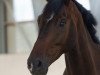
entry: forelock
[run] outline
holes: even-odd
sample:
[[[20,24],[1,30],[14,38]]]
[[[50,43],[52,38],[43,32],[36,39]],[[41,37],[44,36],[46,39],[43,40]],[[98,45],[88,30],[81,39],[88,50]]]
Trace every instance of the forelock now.
[[[43,11],[43,13],[48,19],[51,14],[52,16],[52,12],[53,13],[57,14],[61,8],[64,4],[65,3],[64,0],[49,0],[45,7]]]

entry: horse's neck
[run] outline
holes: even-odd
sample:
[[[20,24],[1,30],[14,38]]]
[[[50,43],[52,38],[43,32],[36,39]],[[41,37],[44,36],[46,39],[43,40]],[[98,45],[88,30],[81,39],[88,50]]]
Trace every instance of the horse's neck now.
[[[66,64],[69,70],[69,75],[97,75],[97,74],[96,70],[97,71],[96,67],[98,66],[96,66],[97,62],[94,62],[98,60],[93,59],[99,57],[100,57],[100,55],[96,56],[98,57],[94,57],[95,54],[94,53],[95,51],[93,50],[97,49],[99,50],[100,48],[95,47],[96,45],[95,46],[91,39],[89,35],[87,30],[86,29],[84,24],[80,13],[73,2],[71,0],[69,6],[67,10],[68,11],[72,14],[70,15],[71,17],[71,22],[69,34],[69,38],[72,38],[72,42],[71,40],[72,45],[71,45],[72,47],[70,51],[65,54],[66,58]],[[100,50],[99,53],[100,54]]]
[[[82,16],[81,15],[77,8],[73,5],[75,4],[72,4],[73,6],[71,11],[69,12],[74,12],[70,15],[72,16],[72,21],[73,19],[75,29],[76,29],[74,33],[76,32],[76,38],[77,42],[76,43],[78,44],[76,44],[79,49],[82,50],[83,48],[83,51],[87,53],[88,51],[90,55],[96,66],[96,67],[99,71],[100,73],[100,44],[96,44],[92,39],[88,31],[83,22]]]
[[[80,48],[84,46],[82,45],[86,46],[86,49],[88,45],[88,47],[92,47],[93,48],[94,47],[95,49],[96,44],[93,42],[89,33],[83,22],[83,20],[81,14],[78,10],[74,3],[71,1],[70,0],[70,4],[67,10],[68,12],[69,10],[71,21],[70,20],[71,23],[69,29],[70,27],[69,32],[69,37],[67,38],[71,39],[70,38],[74,39],[72,40],[76,45],[77,46],[81,47]],[[73,46],[74,46],[74,45],[73,44]],[[93,45],[94,45],[95,46],[93,46]]]

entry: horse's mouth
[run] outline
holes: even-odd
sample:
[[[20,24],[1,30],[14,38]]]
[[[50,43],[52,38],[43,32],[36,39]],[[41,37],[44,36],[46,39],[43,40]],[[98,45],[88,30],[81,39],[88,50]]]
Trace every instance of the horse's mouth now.
[[[31,75],[47,75],[47,73],[34,73]]]
[[[36,71],[32,71],[31,74],[34,75],[47,75],[48,70],[40,70]]]

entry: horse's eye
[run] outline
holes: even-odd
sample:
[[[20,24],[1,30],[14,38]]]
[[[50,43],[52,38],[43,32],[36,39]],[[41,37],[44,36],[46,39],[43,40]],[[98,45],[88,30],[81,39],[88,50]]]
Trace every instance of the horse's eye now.
[[[65,19],[61,19],[60,26],[61,27],[63,27],[66,23],[66,19],[64,18]]]

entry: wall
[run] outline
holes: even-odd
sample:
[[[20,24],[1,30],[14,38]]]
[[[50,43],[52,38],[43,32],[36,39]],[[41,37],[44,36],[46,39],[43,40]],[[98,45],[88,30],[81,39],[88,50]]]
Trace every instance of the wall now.
[[[14,52],[19,53],[30,53],[30,51],[31,51],[36,40],[38,35],[38,28],[37,21],[36,21],[39,14],[41,14],[44,7],[46,3],[46,0],[42,1],[44,0],[31,0],[33,1],[33,5],[35,17],[35,20],[34,21],[26,22],[22,22],[16,23],[16,38],[15,36],[16,44],[16,51]]]
[[[5,39],[4,35],[5,37],[4,32],[5,34],[4,29],[4,24],[5,26],[4,21],[4,6],[2,0],[0,0],[0,53],[4,53],[6,51],[5,48]]]
[[[42,11],[44,6],[45,6],[46,2],[45,0],[44,1],[42,0],[33,0],[33,5],[34,11],[33,15],[35,12],[35,20],[33,21],[20,22],[16,23],[14,19],[13,14],[12,0],[4,0],[5,2],[5,6],[6,4],[7,12],[6,11],[7,18],[6,16],[7,20],[6,19],[7,23],[6,25],[7,33],[7,49],[8,53],[30,53],[30,52],[32,49],[37,37],[38,33],[38,26],[36,21],[38,16]]]
[[[97,30],[97,35],[99,38],[100,40],[100,0],[90,0],[91,10],[91,11],[94,15],[96,19],[98,24],[96,28]]]
[[[16,53],[27,53],[31,51],[34,44],[36,40],[38,34],[38,30],[36,26],[36,22],[30,21],[28,22],[21,22],[17,23],[16,28],[16,38],[15,36],[16,42]]]
[[[46,3],[47,3],[46,0],[32,0],[33,2],[33,6],[36,19],[41,12],[42,14],[42,11]]]

